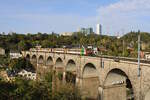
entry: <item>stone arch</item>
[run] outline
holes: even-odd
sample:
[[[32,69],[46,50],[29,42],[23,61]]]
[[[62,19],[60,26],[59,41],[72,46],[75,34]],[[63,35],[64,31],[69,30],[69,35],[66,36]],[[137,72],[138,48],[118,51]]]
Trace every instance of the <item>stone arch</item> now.
[[[87,63],[87,65],[86,63],[83,69],[82,76],[83,78],[92,77],[98,77],[98,72],[95,65],[91,63]]]
[[[127,76],[125,72],[119,69],[115,68],[115,69],[110,70],[107,74],[106,78],[104,82],[104,85],[111,85],[114,81],[118,81],[122,80],[125,81]]]
[[[76,64],[74,60],[70,59],[71,60],[68,60],[66,67],[66,75],[65,76],[66,82],[71,83],[73,83],[75,86],[76,80],[76,74],[77,76],[76,70],[77,66],[76,68]]]
[[[51,56],[50,56],[47,58],[46,65],[51,66],[53,65],[53,60]]]
[[[37,56],[35,55],[32,56],[32,61],[33,63],[37,63]]]
[[[127,74],[125,74],[127,73],[121,70],[122,69],[115,68],[113,69],[111,69],[107,74],[106,78],[104,82],[104,95],[105,97],[103,98],[107,98],[109,100],[111,98],[119,100],[122,98],[126,98],[123,100],[134,100],[134,96],[133,89],[131,82]],[[112,91],[116,91],[117,92],[112,92]],[[106,91],[108,92],[105,92]]]
[[[97,70],[95,65],[91,63],[89,63],[85,64],[85,65],[82,72],[82,82],[83,96],[84,94],[87,98],[92,99],[97,99],[98,95],[99,80],[98,70]]]
[[[150,87],[149,90],[146,92],[144,100],[149,100],[150,98]]]
[[[63,61],[60,57],[58,58],[57,59],[55,64],[56,68],[63,68],[64,66]]]
[[[70,59],[67,63],[66,67],[66,71],[68,71],[72,72],[76,71],[76,64],[74,60]]]
[[[44,64],[44,57],[41,55],[40,54],[38,61],[39,64]]]
[[[28,53],[26,56],[27,61],[28,60],[30,60],[30,55]]]

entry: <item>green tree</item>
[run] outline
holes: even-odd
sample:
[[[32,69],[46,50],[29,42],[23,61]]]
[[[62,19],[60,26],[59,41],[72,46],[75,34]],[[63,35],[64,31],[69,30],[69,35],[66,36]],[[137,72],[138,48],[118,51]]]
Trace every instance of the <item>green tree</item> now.
[[[81,96],[79,91],[78,88],[71,84],[65,83],[67,84],[62,84],[61,82],[58,88],[54,87],[55,91],[52,91],[52,81],[53,83],[52,78],[53,73],[47,73],[44,81],[34,81],[26,79],[27,78],[16,77],[15,81],[14,81],[11,83],[3,81],[0,81],[0,87],[4,87],[0,89],[0,99],[3,100],[81,100]]]
[[[21,58],[17,59],[12,59],[9,65],[9,69],[10,67],[13,71],[18,72],[22,70],[23,69],[33,71],[35,71],[35,69],[30,62],[31,61],[29,61],[24,58]]]
[[[18,50],[20,51],[27,50],[28,47],[27,46],[25,41],[20,41],[18,44]]]

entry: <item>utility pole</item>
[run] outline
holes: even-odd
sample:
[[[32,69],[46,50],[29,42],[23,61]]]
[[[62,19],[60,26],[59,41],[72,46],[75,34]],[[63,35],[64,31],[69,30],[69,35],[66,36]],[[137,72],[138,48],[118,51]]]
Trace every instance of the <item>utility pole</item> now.
[[[140,58],[141,46],[140,48],[141,44],[141,41],[140,30],[138,30],[138,72],[139,84],[140,88],[139,95],[139,100],[143,99],[142,98],[142,97],[141,94],[142,96],[141,91],[141,71],[140,62]]]
[[[138,31],[138,76],[139,78],[141,73],[139,72],[141,72],[140,63],[140,31]]]
[[[123,48],[122,56],[124,57],[125,55],[125,42],[123,38],[122,42]],[[122,29],[122,36],[124,36],[124,29]]]
[[[100,34],[100,55],[101,59],[100,57],[100,62],[101,68],[104,68],[102,56],[102,34]]]
[[[123,58],[125,55],[125,42],[123,38]]]

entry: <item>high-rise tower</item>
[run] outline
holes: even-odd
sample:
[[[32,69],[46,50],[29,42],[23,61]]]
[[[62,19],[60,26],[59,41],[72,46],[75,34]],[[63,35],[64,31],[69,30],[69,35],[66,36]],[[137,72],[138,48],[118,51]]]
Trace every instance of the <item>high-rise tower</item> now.
[[[101,35],[102,33],[102,28],[101,24],[97,24],[96,27],[96,33],[97,35]]]

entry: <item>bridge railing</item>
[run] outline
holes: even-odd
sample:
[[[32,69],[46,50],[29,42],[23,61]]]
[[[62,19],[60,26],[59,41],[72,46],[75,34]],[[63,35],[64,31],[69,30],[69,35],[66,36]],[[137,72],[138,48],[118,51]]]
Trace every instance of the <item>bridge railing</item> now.
[[[126,57],[120,57],[112,56],[104,55],[102,55],[98,57],[113,59],[115,60],[113,61],[119,62],[120,60],[127,61],[138,62],[138,58],[134,58]],[[140,59],[141,63],[146,63],[150,64],[150,60],[145,59],[141,58],[143,59]]]

